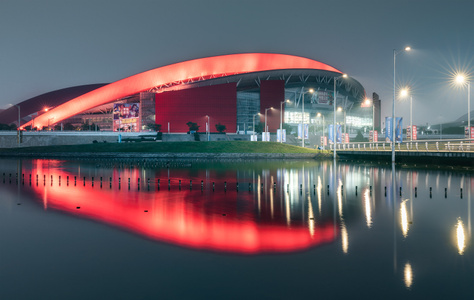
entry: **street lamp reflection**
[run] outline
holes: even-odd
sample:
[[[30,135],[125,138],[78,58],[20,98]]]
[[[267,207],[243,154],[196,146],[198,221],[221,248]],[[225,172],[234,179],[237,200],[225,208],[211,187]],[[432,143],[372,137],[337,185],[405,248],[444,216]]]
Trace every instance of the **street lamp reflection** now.
[[[401,227],[404,238],[406,238],[408,233],[409,227],[408,215],[407,211],[406,202],[409,200],[407,199],[406,199],[402,201],[400,205],[400,215]]]
[[[365,207],[366,219],[367,227],[370,228],[371,228],[372,224],[371,209],[370,196],[369,191],[367,188],[364,193],[364,201]]]
[[[466,245],[465,237],[464,226],[462,221],[459,217],[458,220],[456,227],[456,232],[457,246],[459,255],[463,255]]]
[[[413,283],[413,272],[411,264],[408,261],[405,265],[404,272],[404,281],[405,285],[409,290]]]

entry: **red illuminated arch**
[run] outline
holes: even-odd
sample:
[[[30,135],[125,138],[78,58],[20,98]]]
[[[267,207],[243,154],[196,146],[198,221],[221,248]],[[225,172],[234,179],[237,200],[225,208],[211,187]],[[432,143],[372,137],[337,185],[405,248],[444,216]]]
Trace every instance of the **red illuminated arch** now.
[[[36,118],[34,126],[40,128],[49,124],[56,123],[97,106],[112,102],[130,95],[149,90],[155,87],[192,79],[219,77],[230,75],[265,71],[291,69],[315,69],[341,73],[339,70],[320,62],[306,58],[291,55],[260,53],[248,53],[244,54],[236,54],[197,59],[178,63],[158,68],[134,75],[107,85],[82,95],[71,100]],[[30,121],[21,127],[32,125]]]

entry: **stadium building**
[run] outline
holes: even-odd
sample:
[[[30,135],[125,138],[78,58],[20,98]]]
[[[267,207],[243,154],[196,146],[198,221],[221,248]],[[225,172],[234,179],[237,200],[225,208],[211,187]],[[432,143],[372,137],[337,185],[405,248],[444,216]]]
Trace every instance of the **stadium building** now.
[[[94,84],[68,88],[44,94],[27,100],[0,112],[0,123],[18,123],[18,107],[20,107],[21,128],[34,130],[75,128],[84,130],[127,131],[147,131],[156,129],[156,124],[161,125],[161,132],[180,133],[189,131],[188,122],[193,122],[200,126],[199,131],[215,132],[217,124],[225,125],[227,133],[248,133],[254,131],[254,124],[263,132],[265,120],[269,133],[275,133],[281,126],[296,134],[300,123],[311,134],[320,135],[327,132],[327,124],[332,124],[334,105],[338,106],[337,122],[344,125],[344,131],[349,133],[372,129],[373,116],[380,115],[380,101],[374,101],[374,105],[364,105],[366,96],[362,85],[354,78],[342,78],[342,72],[326,64],[306,58],[283,54],[245,53],[197,59],[173,64],[143,72],[109,84]],[[334,81],[336,77],[336,94],[334,98]]]

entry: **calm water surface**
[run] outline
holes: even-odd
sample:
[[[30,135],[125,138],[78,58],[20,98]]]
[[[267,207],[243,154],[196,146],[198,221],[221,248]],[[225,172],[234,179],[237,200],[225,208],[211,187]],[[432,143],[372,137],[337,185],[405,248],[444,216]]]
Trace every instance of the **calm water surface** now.
[[[306,298],[331,299],[474,299],[474,252],[472,244],[471,191],[474,181],[471,174],[453,171],[394,168],[389,165],[367,165],[321,161],[281,161],[233,163],[193,162],[148,163],[41,160],[0,160],[0,299],[248,299],[297,299]]]

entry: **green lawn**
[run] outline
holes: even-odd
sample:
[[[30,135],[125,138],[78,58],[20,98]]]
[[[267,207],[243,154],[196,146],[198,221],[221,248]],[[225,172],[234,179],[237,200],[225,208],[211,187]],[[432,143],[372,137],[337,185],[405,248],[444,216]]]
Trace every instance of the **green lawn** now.
[[[304,148],[300,147],[272,142],[227,141],[220,141],[216,142],[151,142],[129,143],[101,143],[77,145],[46,146],[38,147],[31,147],[4,149],[0,149],[0,152],[31,153],[86,152],[117,152],[121,153],[125,152],[144,153],[316,153],[327,152],[317,150]]]

